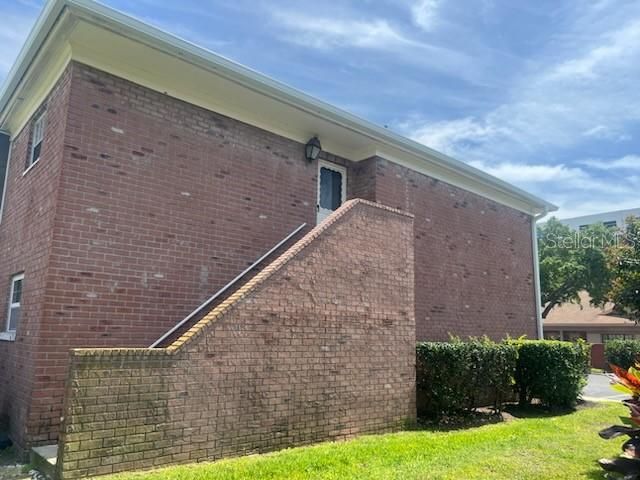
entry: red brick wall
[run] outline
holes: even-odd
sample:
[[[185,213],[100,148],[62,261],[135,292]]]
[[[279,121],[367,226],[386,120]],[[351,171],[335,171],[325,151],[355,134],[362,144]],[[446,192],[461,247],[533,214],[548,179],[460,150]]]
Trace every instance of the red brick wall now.
[[[315,226],[316,210],[317,164],[305,161],[303,145],[75,63],[66,139],[67,153],[65,158],[51,267],[53,282],[52,321],[44,327],[54,333],[63,329],[69,346],[145,346],[304,221]],[[325,153],[323,158],[346,166],[350,162]],[[358,190],[355,177],[348,190]]]
[[[515,337],[526,335],[530,338],[538,338],[535,306],[531,228],[532,217],[469,192],[379,158],[375,183],[377,201],[414,214],[416,270],[415,275],[417,340],[447,340],[450,334],[463,337],[486,335],[501,340],[508,334]]]
[[[169,349],[143,350],[79,350],[72,357],[59,462],[63,479],[244,454],[398,428],[415,417],[415,329],[413,303],[412,217],[376,204],[350,201],[191,329]]]
[[[0,226],[0,248],[10,254],[0,260],[0,302],[6,302],[9,274],[25,269],[25,308],[30,310],[15,345],[0,342],[0,367],[15,377],[3,375],[0,408],[10,412],[16,428],[22,429],[29,415],[29,435],[14,435],[14,440],[44,443],[57,438],[69,348],[109,346],[145,347],[301,223],[316,224],[317,163],[304,160],[303,145],[79,64],[70,65],[52,98],[56,99],[55,117],[67,119],[46,130],[45,153],[53,158],[21,177],[27,137],[20,133],[12,159],[5,220]],[[417,333],[420,339],[445,339],[450,332],[461,335],[536,335],[528,216],[375,157],[356,164],[324,152],[322,158],[348,167],[348,198],[359,197],[415,212]],[[45,294],[44,257],[37,256],[51,246]],[[31,351],[25,344],[40,344],[36,358]]]
[[[351,181],[352,187],[349,193],[349,198],[360,198],[372,201],[376,201],[377,197],[376,192],[377,162],[377,158],[372,158],[356,163],[352,163],[348,172],[348,179]]]
[[[185,103],[74,62],[65,141],[65,153],[49,269],[48,300],[42,316],[41,330],[48,339],[47,361],[37,387],[39,395],[30,415],[41,428],[38,434],[57,437],[69,348],[103,346],[147,346],[304,221],[315,226],[316,209],[317,163],[305,160],[303,145]],[[324,159],[346,166],[350,162],[323,152]]]
[[[40,161],[27,173],[23,175],[30,150],[31,122],[20,132],[13,133],[4,209],[0,225],[0,331],[6,328],[7,305],[11,276],[24,271],[21,319],[15,342],[0,341],[0,416],[8,415],[10,423],[10,433],[15,442],[23,445],[29,437],[34,440],[47,440],[46,436],[38,436],[40,426],[28,420],[31,400],[41,394],[33,388],[34,383],[47,378],[48,373],[45,366],[49,350],[47,338],[39,335],[46,287],[46,272],[52,239],[52,235],[63,149],[66,115],[66,108],[69,92],[70,75],[68,71],[61,77],[45,102],[47,109],[47,125]]]

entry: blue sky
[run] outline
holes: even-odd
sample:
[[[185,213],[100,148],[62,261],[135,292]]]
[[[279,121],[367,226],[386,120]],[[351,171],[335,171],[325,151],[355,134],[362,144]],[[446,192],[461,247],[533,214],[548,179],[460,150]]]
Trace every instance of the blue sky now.
[[[557,216],[564,217],[640,206],[640,2],[636,0],[473,0],[352,0],[319,2],[307,0],[190,0],[172,1],[138,0],[105,0],[107,4],[232,59],[351,112],[417,140],[515,184],[561,206]],[[43,3],[38,0],[0,0],[3,21],[0,27],[0,80],[4,78]]]

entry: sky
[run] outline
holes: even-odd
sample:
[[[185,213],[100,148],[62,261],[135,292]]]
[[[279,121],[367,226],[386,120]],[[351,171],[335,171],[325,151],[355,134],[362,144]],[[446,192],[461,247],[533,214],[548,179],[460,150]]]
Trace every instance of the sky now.
[[[640,0],[330,0],[323,2],[307,0],[191,0],[171,1],[143,0],[104,0],[106,4],[231,59],[332,104],[470,164],[558,205],[560,218],[640,206]],[[0,81],[5,78],[44,2],[38,0],[0,0]]]

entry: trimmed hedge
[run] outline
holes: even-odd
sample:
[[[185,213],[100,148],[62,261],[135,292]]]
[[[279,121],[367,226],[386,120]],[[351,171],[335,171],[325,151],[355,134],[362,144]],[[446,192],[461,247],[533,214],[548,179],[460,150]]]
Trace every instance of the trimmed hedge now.
[[[607,363],[616,365],[626,370],[630,367],[635,365],[636,361],[640,360],[640,340],[613,340],[605,343],[605,358]]]
[[[557,408],[567,408],[575,405],[585,384],[590,361],[590,347],[584,342],[576,342],[509,340],[499,344],[487,339],[473,339],[467,342],[456,340],[449,342],[426,342],[417,344],[416,371],[418,415],[424,418],[436,418],[468,412],[479,406],[491,406],[498,411],[517,391],[520,403],[526,404],[537,398],[545,406]]]
[[[480,405],[490,405],[499,410],[507,397],[512,391],[517,354],[516,346],[503,343],[499,344],[486,339],[479,340],[474,339],[468,342],[454,341],[447,343],[424,342],[417,345],[417,380],[418,413],[421,417],[440,418],[447,415],[454,415],[469,411]]]
[[[550,407],[569,408],[575,406],[585,385],[590,363],[590,347],[585,341],[572,342],[550,341],[541,340],[533,341],[525,341],[519,340],[510,342],[518,347],[518,359],[515,374],[517,392],[521,404],[528,404],[534,399],[538,399],[544,405]]]

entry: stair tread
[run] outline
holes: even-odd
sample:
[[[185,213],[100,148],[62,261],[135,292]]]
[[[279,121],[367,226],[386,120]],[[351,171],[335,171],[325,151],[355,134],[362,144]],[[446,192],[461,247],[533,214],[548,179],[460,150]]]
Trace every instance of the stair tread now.
[[[56,465],[57,461],[58,445],[54,444],[55,445],[49,445],[37,447],[32,448],[33,452],[45,460],[52,465]]]

